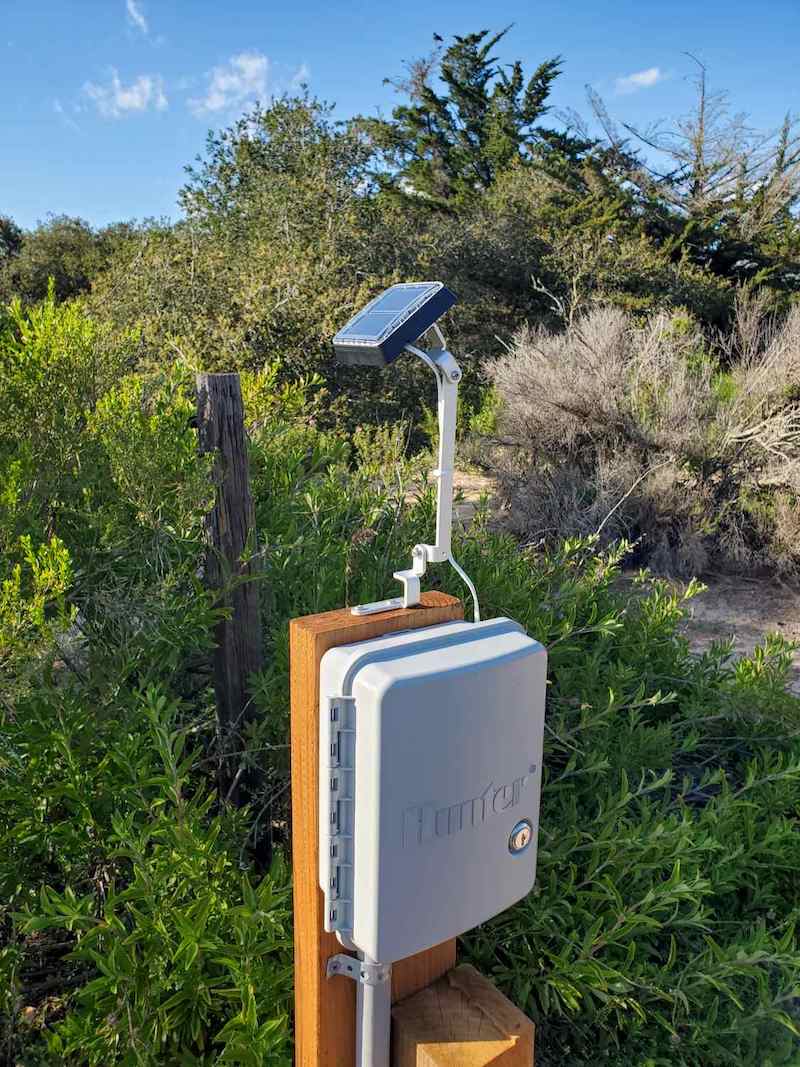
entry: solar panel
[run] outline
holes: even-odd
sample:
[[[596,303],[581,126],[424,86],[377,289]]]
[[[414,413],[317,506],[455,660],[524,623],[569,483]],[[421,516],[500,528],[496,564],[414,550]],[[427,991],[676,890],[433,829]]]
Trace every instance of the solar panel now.
[[[456,302],[456,296],[440,282],[399,283],[384,291],[351,319],[332,339],[337,362],[349,364],[386,365],[401,355],[406,345],[414,342]]]
[[[372,306],[373,310],[387,312],[391,311],[398,312],[403,310],[421,296],[437,285],[437,283],[421,283],[419,284],[406,284],[393,286],[378,297]]]

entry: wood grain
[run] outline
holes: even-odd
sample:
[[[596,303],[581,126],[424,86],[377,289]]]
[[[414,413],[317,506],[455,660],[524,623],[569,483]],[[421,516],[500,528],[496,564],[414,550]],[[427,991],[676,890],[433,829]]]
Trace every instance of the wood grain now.
[[[318,884],[318,762],[319,666],[322,655],[330,648],[399,631],[463,619],[463,608],[459,600],[439,592],[426,592],[419,606],[368,616],[354,616],[346,609],[293,619],[290,628],[292,836],[294,891],[295,1059],[296,1067],[351,1067],[355,1058],[355,983],[344,979],[326,979],[327,958],[343,950],[335,936],[323,930],[323,895]],[[394,964],[393,999],[410,996],[447,972],[455,964],[455,940]]]
[[[251,768],[244,782],[239,771],[242,730],[253,709],[248,679],[264,665],[264,645],[259,605],[259,591],[254,564],[247,558],[256,552],[255,510],[249,483],[249,465],[240,380],[237,373],[213,374],[197,374],[197,421],[200,452],[214,454],[213,477],[216,491],[215,503],[206,520],[207,547],[204,578],[228,613],[215,627],[214,679],[220,752],[220,795],[237,802],[242,784],[242,800],[258,790],[258,773]]]
[[[532,1067],[534,1052],[534,1024],[493,986],[491,982],[469,965],[461,965],[427,988],[394,1006],[392,1016],[392,1067]]]

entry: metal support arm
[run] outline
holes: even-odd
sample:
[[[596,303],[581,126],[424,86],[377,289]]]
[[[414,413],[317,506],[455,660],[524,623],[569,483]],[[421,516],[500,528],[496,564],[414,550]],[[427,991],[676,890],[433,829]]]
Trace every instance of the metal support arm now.
[[[434,372],[436,378],[439,438],[438,447],[438,466],[431,472],[437,483],[437,501],[436,534],[434,544],[418,544],[412,549],[412,568],[394,572],[394,576],[403,586],[402,596],[355,607],[351,611],[357,615],[377,613],[401,607],[412,607],[420,603],[420,580],[425,574],[429,564],[449,561],[467,585],[473,598],[475,621],[480,618],[476,591],[472,582],[452,556],[453,483],[454,479],[458,386],[463,374],[456,360],[444,345],[444,339],[438,328],[433,326],[442,347],[424,350],[410,344],[406,346],[406,350],[422,359]]]
[[[438,466],[432,473],[437,480],[437,512],[435,545],[415,546],[414,554],[424,555],[426,563],[445,562],[450,559],[453,504],[453,490],[458,392],[458,385],[462,376],[460,368],[451,353],[443,347],[425,352],[411,349],[432,365],[436,374],[438,391],[438,421],[439,431]]]

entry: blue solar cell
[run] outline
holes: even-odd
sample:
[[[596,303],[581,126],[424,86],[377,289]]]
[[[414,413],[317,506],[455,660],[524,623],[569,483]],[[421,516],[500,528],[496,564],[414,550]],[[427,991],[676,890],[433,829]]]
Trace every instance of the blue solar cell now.
[[[342,337],[378,340],[383,332],[397,317],[395,312],[377,312],[369,311],[360,315],[349,323],[338,333],[336,337]]]
[[[426,291],[433,291],[436,287],[427,283],[417,285],[405,285],[401,287],[392,287],[379,297],[370,307],[370,311],[392,312],[399,312],[404,310]]]

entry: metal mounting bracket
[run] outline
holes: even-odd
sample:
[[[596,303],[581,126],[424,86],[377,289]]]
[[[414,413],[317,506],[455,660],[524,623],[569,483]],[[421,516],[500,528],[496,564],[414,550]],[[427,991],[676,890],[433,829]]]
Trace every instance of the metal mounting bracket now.
[[[394,572],[393,577],[397,580],[401,582],[403,588],[402,601],[402,606],[406,608],[416,606],[420,601],[420,576],[413,570],[404,570]]]
[[[338,976],[347,977],[363,985],[378,986],[388,981],[391,976],[391,966],[377,963],[369,963],[344,954],[338,954],[328,958],[326,973],[329,979]]]
[[[426,351],[407,344],[406,350],[419,357],[434,371],[437,385],[439,438],[438,465],[431,473],[437,484],[437,507],[435,544],[416,545],[412,552],[412,568],[395,572],[393,577],[403,585],[403,596],[358,606],[351,609],[352,615],[364,615],[417,606],[420,602],[420,579],[425,575],[428,564],[452,561],[451,540],[453,501],[453,485],[458,387],[462,374],[457,362],[445,346],[441,331],[434,327],[442,346]]]

